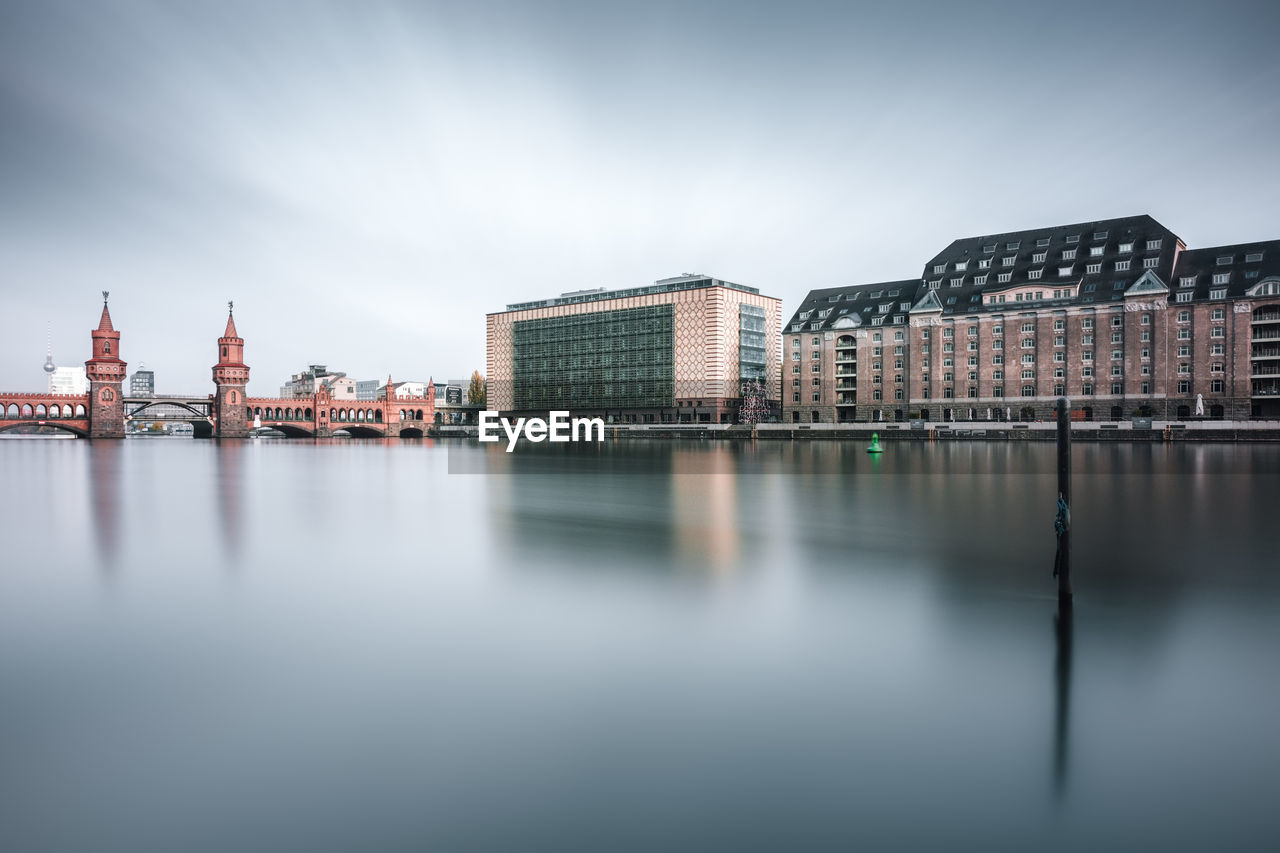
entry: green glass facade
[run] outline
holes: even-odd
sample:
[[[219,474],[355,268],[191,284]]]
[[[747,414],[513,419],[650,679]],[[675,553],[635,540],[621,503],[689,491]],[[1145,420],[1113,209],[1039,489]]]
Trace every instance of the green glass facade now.
[[[572,411],[670,407],[674,405],[674,307],[670,304],[520,321],[513,323],[513,391],[516,410],[546,410],[563,407]]]

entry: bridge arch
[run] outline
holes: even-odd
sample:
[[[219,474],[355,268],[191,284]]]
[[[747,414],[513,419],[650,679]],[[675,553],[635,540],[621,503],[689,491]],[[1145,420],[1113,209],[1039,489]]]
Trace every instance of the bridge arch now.
[[[30,418],[34,417],[34,412],[33,407],[29,404],[23,404],[21,408],[21,418]]]
[[[80,428],[69,423],[56,422],[54,423],[48,423],[43,425],[52,427],[58,430],[68,432],[80,438],[88,438],[88,432]],[[5,425],[0,425],[0,432],[7,431],[30,425],[18,423],[13,423]]]
[[[408,427],[400,429],[400,438],[422,438],[424,434],[423,430],[419,427]]]

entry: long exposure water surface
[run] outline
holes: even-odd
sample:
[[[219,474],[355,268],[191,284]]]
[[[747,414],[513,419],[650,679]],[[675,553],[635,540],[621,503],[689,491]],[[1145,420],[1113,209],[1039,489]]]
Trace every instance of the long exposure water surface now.
[[[1052,572],[1055,463],[1052,444],[892,443],[878,460],[856,443],[633,443],[574,449],[523,447],[511,455],[470,443],[0,440],[0,848],[7,851],[621,849],[1268,849],[1280,835],[1280,582],[1277,572],[1280,447],[1228,445],[1077,445],[1074,452],[1075,618],[1058,622]]]

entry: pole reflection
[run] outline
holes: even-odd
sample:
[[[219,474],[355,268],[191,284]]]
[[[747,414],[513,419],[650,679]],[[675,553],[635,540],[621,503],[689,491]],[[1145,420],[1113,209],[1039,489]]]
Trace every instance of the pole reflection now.
[[[1068,780],[1070,695],[1073,639],[1073,614],[1071,601],[1060,601],[1054,621],[1056,653],[1055,676],[1055,710],[1053,775],[1055,796],[1060,799],[1065,795]]]

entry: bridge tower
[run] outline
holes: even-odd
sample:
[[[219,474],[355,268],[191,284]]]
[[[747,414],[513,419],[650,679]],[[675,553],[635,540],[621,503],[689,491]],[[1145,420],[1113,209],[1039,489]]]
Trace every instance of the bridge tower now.
[[[227,323],[223,336],[218,339],[219,355],[218,362],[212,369],[216,392],[214,403],[214,412],[216,420],[216,437],[221,438],[244,438],[249,432],[245,387],[249,380],[249,368],[243,361],[243,339],[238,336],[233,317],[233,303],[229,302]]]
[[[127,365],[119,357],[119,343],[120,333],[113,328],[107,304],[109,293],[103,290],[103,307],[98,328],[92,331],[92,357],[85,364],[89,388],[89,400],[88,413],[90,438],[123,438],[125,434],[124,426],[125,422],[123,388]]]

